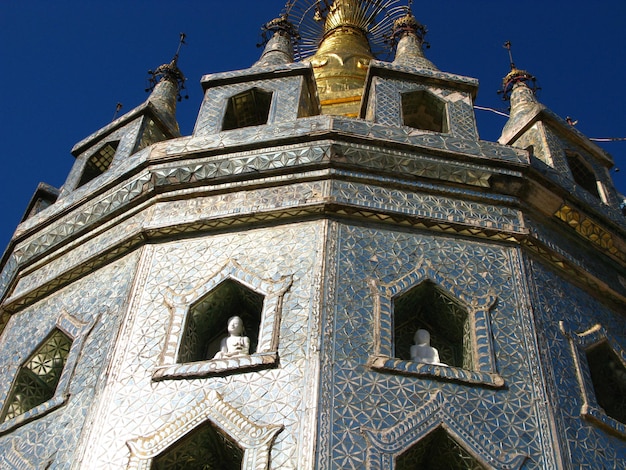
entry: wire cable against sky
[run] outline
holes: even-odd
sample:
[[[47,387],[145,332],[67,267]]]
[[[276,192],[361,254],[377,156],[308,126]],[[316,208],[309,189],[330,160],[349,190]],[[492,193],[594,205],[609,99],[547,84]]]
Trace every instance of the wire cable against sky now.
[[[597,138],[589,137],[588,139],[595,142],[611,142],[626,141],[626,137],[607,137]],[[491,107],[486,107],[474,105],[474,109],[491,112],[498,115],[509,118],[509,114]],[[569,124],[573,126],[573,124]]]

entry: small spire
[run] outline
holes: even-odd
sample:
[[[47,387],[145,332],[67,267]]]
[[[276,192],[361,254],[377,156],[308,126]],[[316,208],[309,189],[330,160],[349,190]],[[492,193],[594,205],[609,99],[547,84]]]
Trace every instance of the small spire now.
[[[151,92],[147,101],[153,105],[163,121],[170,127],[175,134],[179,134],[179,128],[176,118],[176,101],[182,101],[183,98],[188,99],[187,95],[182,96],[181,92],[185,89],[185,76],[178,67],[177,63],[182,45],[186,44],[186,37],[185,33],[180,33],[178,48],[173,58],[170,63],[161,65],[157,69],[148,71],[150,75],[148,88],[146,88],[146,92]]]
[[[503,100],[510,100],[512,108],[515,106],[517,99],[516,94],[523,98],[522,101],[526,101],[530,100],[536,103],[535,92],[540,89],[536,83],[536,77],[524,70],[518,69],[513,61],[510,41],[506,41],[503,47],[508,50],[510,63],[510,72],[503,78],[502,89],[497,92],[503,95]],[[514,90],[524,87],[524,90],[520,90],[519,93],[514,93]]]
[[[503,99],[510,102],[510,113],[509,118],[503,129],[499,142],[502,143],[508,143],[519,127],[520,123],[524,122],[537,111],[540,106],[535,94],[539,88],[536,83],[536,78],[528,72],[517,68],[513,60],[511,50],[511,44],[508,40],[503,46],[509,51],[510,71],[504,78],[502,84],[502,89],[497,92],[503,95]]]
[[[287,64],[293,62],[294,58],[292,40],[299,40],[299,35],[296,29],[288,19],[288,12],[290,8],[290,2],[285,7],[287,12],[279,17],[274,19],[267,23],[262,27],[262,35],[263,41],[259,46],[264,45],[264,50],[260,58],[253,66],[263,66]]]
[[[146,92],[152,92],[151,97],[161,92],[164,87],[159,87],[160,84],[167,82],[173,84],[176,91],[176,97],[177,101],[182,101],[183,97],[181,93],[185,88],[185,83],[186,79],[182,71],[178,68],[177,63],[182,45],[187,43],[185,41],[186,37],[185,33],[180,33],[179,38],[179,42],[177,50],[173,58],[169,64],[163,64],[153,71],[149,69],[148,74],[152,76],[148,79],[150,85],[146,88]],[[188,99],[187,94],[183,98]]]
[[[397,41],[396,54],[393,63],[397,65],[401,65],[419,68],[423,69],[438,70],[436,66],[430,61],[424,57],[423,50],[424,45],[428,46],[424,39],[427,32],[426,27],[417,21],[410,9],[410,2],[406,9],[406,14],[396,20],[394,23],[392,34],[392,40]]]
[[[123,106],[124,105],[120,102],[117,102],[114,114],[112,120],[113,121],[116,119],[119,113]]]

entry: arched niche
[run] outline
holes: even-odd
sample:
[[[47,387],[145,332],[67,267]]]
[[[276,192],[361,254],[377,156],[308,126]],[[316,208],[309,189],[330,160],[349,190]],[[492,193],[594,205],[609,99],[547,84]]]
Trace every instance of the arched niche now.
[[[225,470],[240,470],[243,462],[244,450],[231,438],[209,420],[207,420],[187,435],[177,441],[153,459],[150,468],[152,470],[206,470],[207,468]]]
[[[395,470],[413,470],[418,469],[441,470],[485,470],[486,467],[481,464],[461,445],[449,435],[443,427],[439,427],[426,436],[395,458]]]
[[[521,468],[527,456],[512,449],[504,449],[493,441],[494,437],[472,432],[473,426],[457,411],[448,412],[449,404],[441,392],[437,392],[423,405],[392,426],[384,429],[373,429],[365,427],[361,429],[367,440],[367,460],[366,469],[371,470],[409,470],[425,468],[436,470],[468,470],[489,469],[516,470]]]
[[[453,366],[473,371],[473,350],[470,317],[465,306],[457,299],[453,295],[431,281],[427,280],[415,286],[393,299],[394,329],[394,357],[405,360],[411,360],[410,349],[412,345],[415,332],[419,329],[425,329],[430,333],[431,345],[438,350],[441,362]]]
[[[241,318],[245,327],[245,335],[251,339],[250,353],[254,353],[257,347],[264,295],[229,277],[223,281],[212,290],[191,305],[187,314],[177,359],[178,364],[213,359],[220,347],[221,340],[228,335],[226,327],[230,318],[236,316]]]
[[[9,389],[0,390],[0,435],[33,420],[41,417],[66,403],[69,396],[69,389],[72,376],[87,336],[97,321],[97,315],[91,322],[84,323],[64,311],[57,320],[53,328],[33,346],[26,358],[15,365],[15,369],[6,371],[14,376]]]
[[[227,470],[234,468],[243,468],[253,470],[265,470],[269,469],[271,445],[284,426],[275,424],[263,425],[254,422],[229,403],[215,390],[207,390],[203,399],[192,408],[184,412],[179,418],[164,425],[150,434],[126,441],[130,451],[129,470],[148,470],[164,468],[182,468],[186,469],[223,468]],[[209,467],[210,460],[215,458],[224,452],[232,452],[225,466]],[[192,454],[203,459],[196,467],[189,465],[189,458]],[[172,467],[164,466],[173,462],[181,465]],[[201,445],[200,449],[192,449],[193,444]],[[176,455],[176,451],[182,451],[180,456]],[[211,442],[200,442],[206,438]]]
[[[161,365],[153,372],[153,380],[201,377],[217,374],[233,373],[274,366],[278,361],[278,350],[282,299],[291,284],[291,275],[280,278],[267,278],[245,269],[234,261],[229,261],[226,265],[196,285],[188,285],[181,291],[167,290],[164,300],[172,316],[166,342],[161,358]],[[229,318],[236,315],[243,319],[250,345],[250,355],[230,358],[215,358],[219,342],[227,335],[226,328]]]
[[[370,280],[370,287],[375,300],[375,317],[374,354],[369,358],[368,365],[375,370],[406,375],[426,376],[496,387],[503,387],[504,381],[497,371],[491,330],[490,311],[495,304],[496,298],[490,286],[485,286],[483,291],[479,286],[471,292],[466,292],[425,262],[409,273],[389,283],[379,283],[375,280]],[[443,366],[411,360],[409,352],[416,331],[419,327],[430,331],[433,346],[441,349]]]

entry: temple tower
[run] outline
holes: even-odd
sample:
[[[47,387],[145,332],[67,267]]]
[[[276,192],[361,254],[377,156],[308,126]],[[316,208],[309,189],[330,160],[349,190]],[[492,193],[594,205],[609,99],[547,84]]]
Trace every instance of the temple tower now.
[[[337,0],[325,3],[302,0],[265,25],[266,43],[258,61],[246,69],[202,76],[204,96],[192,135],[181,136],[174,112],[185,79],[175,60],[154,70],[154,85],[148,100],[74,146],[76,161],[61,190],[41,185],[7,249],[0,277],[0,468],[195,469],[481,469],[624,468],[626,464],[626,226],[609,173],[613,159],[535,98],[532,75],[513,67],[502,85],[512,111],[499,142],[480,141],[473,109],[478,80],[439,70],[422,52],[425,29],[399,1]],[[320,27],[310,57],[293,55],[307,20]],[[383,62],[376,54],[377,37],[394,38],[395,56]]]

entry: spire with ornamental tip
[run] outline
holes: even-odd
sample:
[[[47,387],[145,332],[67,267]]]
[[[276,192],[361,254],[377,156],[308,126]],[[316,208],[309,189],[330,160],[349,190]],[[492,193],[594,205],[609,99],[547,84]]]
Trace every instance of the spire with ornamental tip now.
[[[262,31],[264,50],[259,60],[253,66],[255,67],[260,66],[279,65],[293,62],[294,58],[292,40],[298,40],[299,36],[298,32],[291,22],[289,22],[288,17],[293,1],[288,1],[285,7],[285,12],[280,16],[267,23],[262,27]]]
[[[508,50],[511,70],[503,79],[502,89],[497,92],[503,95],[503,100],[509,100],[511,103],[511,109],[524,103],[530,102],[537,103],[535,93],[538,89],[536,82],[536,78],[528,72],[524,70],[518,69],[513,61],[510,41],[506,41],[503,47]]]
[[[181,101],[183,97],[181,93],[185,88],[185,78],[183,73],[178,67],[177,63],[181,47],[185,43],[186,33],[180,33],[178,48],[173,58],[170,63],[161,65],[153,71],[149,69],[149,85],[145,91],[151,93],[147,101],[154,105],[157,111],[168,124],[178,131],[179,127],[175,117],[176,113],[176,102]],[[183,98],[188,99],[187,94]]]
[[[408,66],[423,69],[438,70],[436,66],[424,56],[423,52],[424,38],[427,32],[425,26],[418,22],[411,11],[411,1],[409,1],[405,15],[397,19],[394,23],[392,35],[392,39],[397,41],[396,54],[393,63],[397,65]]]
[[[508,40],[503,46],[508,50],[510,63],[510,72],[503,78],[502,89],[497,92],[503,95],[503,99],[510,101],[510,115],[508,120],[503,129],[501,137],[498,141],[504,141],[523,119],[526,116],[535,111],[540,105],[535,95],[536,91],[540,89],[536,83],[536,77],[524,70],[518,69],[513,61],[511,50],[511,44]]]

